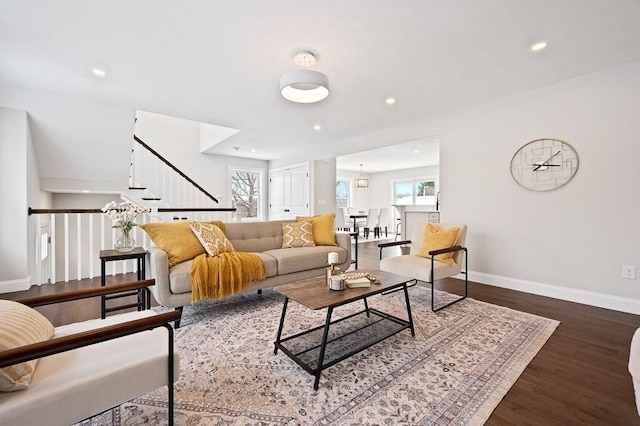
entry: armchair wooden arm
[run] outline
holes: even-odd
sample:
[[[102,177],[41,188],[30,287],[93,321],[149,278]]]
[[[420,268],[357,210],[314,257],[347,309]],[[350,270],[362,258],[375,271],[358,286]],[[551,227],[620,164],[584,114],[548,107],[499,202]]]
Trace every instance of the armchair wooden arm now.
[[[385,243],[382,243],[378,244],[378,246],[380,250],[379,258],[382,259],[382,250],[385,248],[396,246],[405,245],[409,245],[411,244],[411,240],[405,240],[401,241],[397,241]]]
[[[428,254],[433,257],[441,254],[458,251],[460,250],[464,250],[465,249],[461,246],[452,246],[452,247],[436,250],[429,251]]]
[[[156,284],[154,279],[136,281],[111,285],[102,287],[78,290],[62,293],[45,295],[22,299],[18,299],[17,301],[28,306],[33,307],[42,306],[51,304],[77,300],[127,291],[136,290],[144,290],[148,293],[148,287]]]
[[[165,313],[87,331],[73,334],[11,349],[0,352],[0,368],[19,363],[59,353],[121,337],[162,326],[168,326],[172,334],[169,322],[180,319],[181,311],[171,311]]]

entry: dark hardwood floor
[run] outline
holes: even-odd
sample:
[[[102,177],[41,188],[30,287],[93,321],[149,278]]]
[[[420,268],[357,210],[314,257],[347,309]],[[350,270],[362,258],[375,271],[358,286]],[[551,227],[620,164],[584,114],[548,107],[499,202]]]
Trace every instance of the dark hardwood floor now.
[[[640,328],[640,316],[474,283],[470,283],[469,296],[478,300],[558,320],[560,325],[497,407],[486,424],[497,425],[640,425],[640,419],[636,409],[631,378],[627,370],[630,342],[635,329]],[[38,309],[56,325],[99,317],[100,305],[99,300],[70,302],[57,308],[45,307]],[[101,285],[98,278],[31,288],[24,292],[0,294],[0,298],[12,299]],[[359,269],[377,269],[379,264],[378,242],[364,242],[359,245]],[[437,284],[437,288],[452,292],[460,292],[460,280],[448,279]],[[107,277],[108,283],[136,280],[134,274]],[[401,249],[385,249],[385,256],[399,254]]]

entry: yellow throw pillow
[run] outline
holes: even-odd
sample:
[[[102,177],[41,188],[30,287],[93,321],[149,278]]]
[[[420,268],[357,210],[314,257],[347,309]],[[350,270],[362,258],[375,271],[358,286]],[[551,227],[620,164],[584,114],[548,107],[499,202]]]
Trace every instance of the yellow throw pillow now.
[[[315,245],[320,246],[337,246],[334,229],[335,217],[335,213],[326,213],[328,214],[318,215],[307,217],[298,216],[296,220],[300,222],[312,222],[313,236]]]
[[[430,257],[429,252],[432,251],[452,247],[456,241],[459,230],[459,227],[453,227],[446,230],[439,230],[429,222],[425,228],[423,239],[423,246],[417,255],[423,257]],[[436,255],[434,259],[452,266],[455,264],[453,257],[454,252]]]
[[[194,222],[190,224],[191,229],[206,251],[209,256],[215,256],[224,252],[233,252],[235,250],[232,244],[218,226],[208,223]]]
[[[308,222],[291,222],[289,223],[282,224],[283,236],[282,248],[315,247],[312,230],[312,223]]]
[[[0,352],[6,350],[48,340],[54,335],[54,327],[42,314],[31,308],[15,301],[0,299]],[[37,364],[38,359],[0,368],[0,391],[6,392],[26,389],[29,385]]]
[[[140,226],[149,236],[154,243],[168,254],[168,267],[170,268],[182,262],[192,259],[201,254],[205,253],[205,249],[190,228],[191,222],[187,221],[177,221],[164,223],[160,222],[141,224]]]

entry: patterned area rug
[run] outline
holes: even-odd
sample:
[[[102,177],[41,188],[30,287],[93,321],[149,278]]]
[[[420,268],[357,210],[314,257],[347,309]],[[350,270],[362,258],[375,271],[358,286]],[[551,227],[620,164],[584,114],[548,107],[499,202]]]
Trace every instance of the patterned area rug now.
[[[482,425],[515,381],[558,326],[556,321],[469,299],[462,301],[434,314],[430,309],[430,290],[416,285],[409,290],[416,331],[415,339],[407,329],[323,371],[318,391],[313,390],[314,378],[280,351],[274,356],[273,347],[284,298],[272,292],[235,296],[216,302],[206,302],[185,308],[182,327],[176,331],[176,342],[181,352],[181,375],[176,387],[176,424],[183,425],[477,425]],[[136,399],[82,423],[88,425],[113,425],[166,424],[166,387]],[[325,323],[326,310],[313,311],[290,301],[282,337]],[[369,306],[406,319],[403,292],[369,298]],[[361,303],[355,303],[334,310],[334,317],[347,315],[363,308]],[[453,296],[439,291],[436,300],[441,303]]]

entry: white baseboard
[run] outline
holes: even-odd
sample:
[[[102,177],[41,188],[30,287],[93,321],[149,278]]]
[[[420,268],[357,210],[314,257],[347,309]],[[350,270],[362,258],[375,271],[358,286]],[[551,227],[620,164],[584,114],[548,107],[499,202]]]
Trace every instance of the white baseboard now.
[[[27,277],[23,279],[10,280],[6,281],[0,281],[0,294],[5,293],[28,290],[32,284],[30,284],[31,280],[30,277]]]
[[[468,276],[469,281],[485,284],[558,299],[578,303],[635,314],[640,314],[640,300],[610,295],[588,291],[541,283],[519,279],[500,276],[478,272],[469,271]],[[458,275],[456,278],[464,279],[464,275]]]

